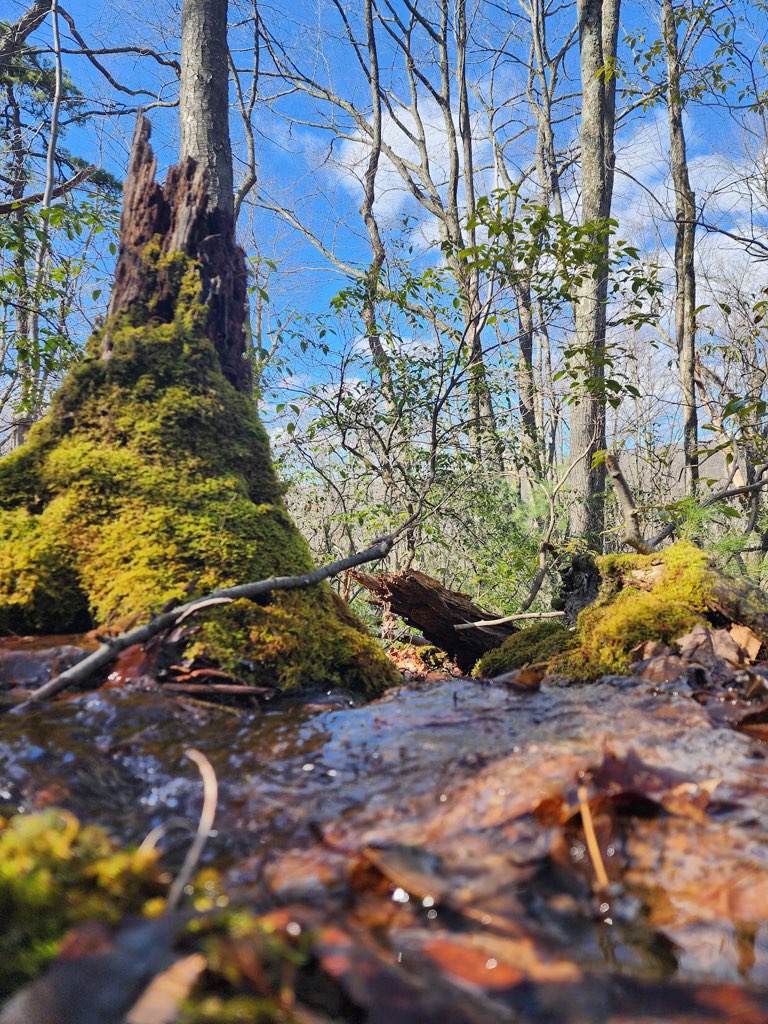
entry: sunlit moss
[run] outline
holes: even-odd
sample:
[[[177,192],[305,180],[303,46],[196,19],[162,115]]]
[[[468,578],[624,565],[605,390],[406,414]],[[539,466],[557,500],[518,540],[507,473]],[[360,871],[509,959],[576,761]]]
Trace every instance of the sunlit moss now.
[[[203,331],[205,308],[199,303],[199,277],[195,263],[181,253],[162,254],[154,242],[145,251],[145,263],[177,288],[175,314],[170,323],[153,317],[151,296],[108,324],[89,343],[88,356],[68,374],[47,417],[33,428],[25,446],[0,461],[0,631],[47,633],[115,623],[156,610],[171,598],[182,599],[235,583],[308,571],[312,564],[307,545],[287,515],[271,461],[267,437],[249,397],[236,391],[222,374],[216,352]],[[376,643],[349,614],[342,614],[327,585],[227,615],[211,611],[196,640],[196,651],[229,668],[250,665],[250,677],[285,686],[340,684],[373,695],[400,680]],[[236,635],[226,633],[234,619],[243,624]],[[109,359],[99,358],[107,334]]]
[[[518,631],[506,639],[502,645],[489,651],[478,660],[472,673],[475,678],[490,678],[522,667],[528,664],[546,662],[555,655],[565,650],[573,641],[573,634],[560,623],[545,621]]]
[[[141,911],[149,900],[164,891],[155,853],[121,849],[97,826],[82,826],[74,816],[65,811],[53,809],[0,821],[0,997],[8,994],[39,973],[55,955],[62,938],[71,927],[83,921],[94,919],[114,924],[127,914]]]
[[[582,679],[592,679],[608,673],[620,673],[627,670],[631,661],[630,652],[644,641],[651,640],[667,643],[688,632],[695,626],[705,621],[713,575],[707,555],[690,543],[680,542],[659,553],[648,555],[612,555],[597,559],[603,583],[597,601],[580,613],[577,624],[578,645],[553,661],[556,669],[566,675]]]

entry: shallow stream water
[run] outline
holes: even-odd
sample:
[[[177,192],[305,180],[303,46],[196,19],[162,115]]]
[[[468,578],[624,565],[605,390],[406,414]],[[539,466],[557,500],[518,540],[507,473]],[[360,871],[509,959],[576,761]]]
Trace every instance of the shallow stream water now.
[[[364,936],[381,971],[396,970],[429,993],[460,991],[469,1001],[456,1020],[589,1021],[768,1021],[768,772],[765,745],[717,724],[682,683],[658,685],[617,677],[586,687],[545,686],[530,695],[462,679],[402,687],[368,706],[351,708],[339,695],[320,695],[313,701],[235,712],[169,696],[159,686],[112,686],[64,697],[38,709],[0,719],[0,813],[59,805],[133,843],[170,818],[197,821],[201,802],[200,777],[183,752],[191,745],[206,754],[218,775],[220,805],[205,857],[222,870],[229,890],[264,910],[286,905],[329,928],[334,921]],[[5,684],[38,685],[46,663],[73,656],[71,640],[11,660],[8,646],[0,655]],[[583,785],[610,887],[599,888],[580,813],[579,787]],[[166,839],[168,862],[177,864],[189,839],[181,827]]]

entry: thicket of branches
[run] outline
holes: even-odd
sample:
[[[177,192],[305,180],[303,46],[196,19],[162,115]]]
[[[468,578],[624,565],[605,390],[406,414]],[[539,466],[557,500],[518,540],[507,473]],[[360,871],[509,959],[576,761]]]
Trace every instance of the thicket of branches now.
[[[547,570],[536,600],[550,596],[555,570],[574,550],[620,547],[628,508],[616,500],[604,467],[622,467],[646,536],[684,534],[721,547],[746,572],[763,575],[768,533],[761,483],[768,463],[766,364],[768,149],[766,110],[768,10],[763,2],[552,0],[356,0],[307,0],[302,5],[231,0],[230,81],[236,168],[235,207],[253,275],[250,318],[255,390],[298,519],[323,562],[345,555],[409,519],[391,564],[418,566],[506,613],[532,603],[531,582]],[[177,102],[178,38],[166,35],[175,18],[127,19],[111,4],[82,24],[55,0],[16,7],[0,30],[0,210],[0,427],[5,445],[18,444],[104,307],[101,290],[110,270],[123,142],[138,106],[161,109]],[[174,130],[166,127],[170,163]]]

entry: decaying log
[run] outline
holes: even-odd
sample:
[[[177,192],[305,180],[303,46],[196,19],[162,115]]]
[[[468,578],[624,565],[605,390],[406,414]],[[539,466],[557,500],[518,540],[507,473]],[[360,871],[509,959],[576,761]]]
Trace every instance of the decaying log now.
[[[147,118],[140,114],[137,122],[124,189],[120,229],[120,246],[107,319],[151,296],[153,318],[168,322],[172,319],[178,288],[173,264],[148,266],[145,257],[146,245],[154,240],[162,253],[181,252],[194,258],[199,264],[202,288],[201,301],[207,304],[207,332],[217,351],[224,374],[238,390],[247,391],[250,386],[250,370],[246,355],[244,324],[247,295],[247,277],[244,251],[236,244],[234,220],[228,212],[218,207],[209,208],[208,172],[189,158],[170,169],[164,187],[155,181],[157,162],[149,142],[151,127]],[[111,347],[108,327],[103,340],[103,357],[109,360]]]
[[[498,646],[509,636],[516,631],[516,627],[510,623],[458,632],[455,628],[457,624],[486,620],[495,616],[475,605],[466,594],[447,589],[436,580],[417,570],[410,569],[393,574],[370,574],[358,571],[350,573],[353,579],[371,593],[376,602],[386,605],[409,625],[420,630],[429,641],[443,650],[454,660],[462,671],[469,671],[478,659],[489,650]]]

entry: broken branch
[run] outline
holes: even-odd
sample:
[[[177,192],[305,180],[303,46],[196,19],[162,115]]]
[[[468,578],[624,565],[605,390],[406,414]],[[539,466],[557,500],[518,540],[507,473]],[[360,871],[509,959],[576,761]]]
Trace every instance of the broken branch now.
[[[189,602],[157,616],[149,622],[109,639],[93,653],[31,693],[27,699],[10,709],[11,713],[18,713],[43,700],[73,685],[84,683],[97,671],[110,664],[121,651],[146,641],[171,628],[191,613],[209,606],[213,599],[248,599],[252,600],[272,592],[307,588],[357,566],[384,558],[394,545],[395,533],[380,539],[363,551],[297,576],[272,578],[221,589],[209,595]]]

